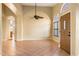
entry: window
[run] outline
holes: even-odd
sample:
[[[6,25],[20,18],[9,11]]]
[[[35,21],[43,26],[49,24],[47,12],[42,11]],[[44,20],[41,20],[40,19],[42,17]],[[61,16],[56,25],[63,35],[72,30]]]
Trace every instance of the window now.
[[[54,17],[53,26],[53,32],[54,36],[58,37],[59,35],[58,22],[59,24],[58,19],[58,17],[56,16]]]
[[[70,3],[64,3],[61,8],[60,13],[62,13],[68,11],[70,8]]]
[[[58,36],[57,37],[59,36],[58,33],[59,35],[58,30],[58,21],[54,22],[54,36]]]

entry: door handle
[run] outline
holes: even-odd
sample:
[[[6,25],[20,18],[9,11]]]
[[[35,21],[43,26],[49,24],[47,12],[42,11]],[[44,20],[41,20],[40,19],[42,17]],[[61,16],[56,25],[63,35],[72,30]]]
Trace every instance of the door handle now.
[[[70,34],[70,31],[68,36],[72,36]]]
[[[70,36],[70,35],[71,34],[67,35]]]

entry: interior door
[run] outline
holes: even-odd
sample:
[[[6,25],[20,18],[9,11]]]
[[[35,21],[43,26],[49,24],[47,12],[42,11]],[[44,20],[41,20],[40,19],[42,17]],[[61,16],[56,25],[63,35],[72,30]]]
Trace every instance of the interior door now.
[[[60,47],[64,50],[70,54],[70,13],[68,13],[66,14],[62,16],[61,15],[60,22],[60,30],[61,34],[59,35],[61,36],[60,39],[61,37],[60,42]]]

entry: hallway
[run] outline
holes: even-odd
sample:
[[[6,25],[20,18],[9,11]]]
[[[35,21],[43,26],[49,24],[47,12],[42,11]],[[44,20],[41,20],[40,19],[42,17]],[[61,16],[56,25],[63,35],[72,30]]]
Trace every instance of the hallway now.
[[[4,43],[6,44],[3,44],[3,49],[2,53],[3,51],[3,56],[69,56],[66,52],[59,48],[58,49],[58,44],[56,42],[48,40],[29,40],[23,41],[19,41],[17,42],[16,40],[16,45],[14,41],[10,40],[9,40]]]

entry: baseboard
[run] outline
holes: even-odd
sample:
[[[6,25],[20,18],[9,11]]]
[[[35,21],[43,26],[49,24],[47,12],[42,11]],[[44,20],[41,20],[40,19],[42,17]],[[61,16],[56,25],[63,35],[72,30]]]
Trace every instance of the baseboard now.
[[[23,41],[23,39],[17,39],[14,41]]]
[[[36,39],[16,39],[16,41],[20,41],[29,40],[47,40],[49,38],[38,38]]]

